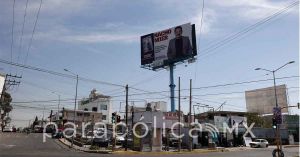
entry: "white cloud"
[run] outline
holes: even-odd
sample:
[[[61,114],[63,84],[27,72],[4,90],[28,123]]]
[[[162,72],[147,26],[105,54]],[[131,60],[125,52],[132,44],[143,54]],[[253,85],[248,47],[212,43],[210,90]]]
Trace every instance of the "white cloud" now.
[[[292,0],[282,1],[261,0],[221,0],[223,1],[217,0],[211,1],[214,5],[224,8],[229,11],[228,12],[228,13],[233,14],[233,13],[237,16],[241,17],[241,20],[255,20],[263,18],[272,13],[275,12],[293,2]]]
[[[96,33],[98,34],[79,35],[68,35],[61,38],[61,40],[68,42],[76,42],[93,43],[111,42],[130,42],[137,41],[139,36],[137,35],[131,34],[125,35],[127,34],[102,34]]]

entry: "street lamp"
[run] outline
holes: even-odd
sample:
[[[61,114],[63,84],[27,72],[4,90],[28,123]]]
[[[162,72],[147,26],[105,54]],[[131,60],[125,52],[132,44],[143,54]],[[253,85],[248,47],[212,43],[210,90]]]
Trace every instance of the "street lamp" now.
[[[76,76],[76,88],[75,97],[74,112],[73,123],[76,124],[75,122],[76,112],[77,98],[78,83],[78,74],[76,74],[72,72],[67,69],[64,69],[64,71],[68,72]],[[74,136],[72,136],[72,140],[71,147],[73,147],[74,140]]]
[[[262,68],[257,68],[254,70],[261,70],[269,72],[271,72],[273,75],[274,88],[275,94],[275,104],[277,108],[278,106],[277,94],[276,85],[276,81],[275,72],[276,72],[282,68],[289,64],[295,63],[295,61],[291,61],[274,70],[270,70]]]
[[[270,70],[262,68],[257,68],[254,70],[261,70],[269,72],[271,72],[273,75],[274,91],[275,95],[275,104],[277,109],[278,107],[278,101],[277,96],[276,81],[275,72],[276,72],[289,64],[295,63],[295,61],[291,61],[287,63],[274,70]],[[276,125],[277,143],[277,149],[279,150],[279,143],[278,145],[279,140],[278,139],[280,135],[280,129],[278,128],[278,124],[276,124],[277,126]],[[280,141],[280,151],[282,151],[282,146]],[[278,157],[279,155],[279,151],[278,152]]]

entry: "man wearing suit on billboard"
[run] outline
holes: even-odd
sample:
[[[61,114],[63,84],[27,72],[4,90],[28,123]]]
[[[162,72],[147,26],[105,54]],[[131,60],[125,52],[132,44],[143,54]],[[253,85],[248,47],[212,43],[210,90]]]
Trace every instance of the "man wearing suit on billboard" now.
[[[175,38],[171,39],[169,42],[168,50],[167,55],[169,60],[179,59],[182,58],[192,55],[192,47],[189,38],[190,37],[182,36],[182,27],[180,26],[178,26],[174,28]]]

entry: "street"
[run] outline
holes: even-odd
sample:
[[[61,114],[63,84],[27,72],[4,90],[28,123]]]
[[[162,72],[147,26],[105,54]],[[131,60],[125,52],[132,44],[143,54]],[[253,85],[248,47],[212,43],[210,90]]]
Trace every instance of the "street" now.
[[[52,139],[48,139],[44,144],[42,141],[42,134],[37,134],[31,133],[33,134],[17,133],[0,133],[0,157],[13,157],[26,156],[31,157],[35,156],[40,157],[51,157],[55,156],[59,157],[84,156],[112,156],[110,157],[119,156],[124,156],[124,154],[97,154],[80,152],[71,150],[60,143]],[[198,154],[194,153],[188,154],[166,154],[160,155],[158,154],[154,156],[183,156],[192,157],[196,156],[205,157],[231,157],[235,156],[242,157],[264,157],[271,156],[271,152],[274,147],[269,148],[253,149],[240,150],[234,148],[227,152],[217,152]],[[284,151],[286,157],[296,157],[299,153],[298,147],[294,147],[292,148],[286,148]],[[142,154],[151,156],[151,153],[147,154]],[[139,154],[132,156],[140,156]]]

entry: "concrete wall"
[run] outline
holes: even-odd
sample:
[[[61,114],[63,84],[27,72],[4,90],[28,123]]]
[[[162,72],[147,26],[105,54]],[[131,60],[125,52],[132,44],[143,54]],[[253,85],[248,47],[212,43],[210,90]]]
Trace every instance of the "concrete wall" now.
[[[276,106],[274,87],[267,87],[269,88],[265,88],[248,91],[245,92],[246,101],[247,109],[248,112],[255,112],[261,114],[268,114],[273,113],[273,108]],[[286,107],[288,102],[287,103],[287,98],[286,85],[279,85],[281,86],[276,86],[277,91],[277,95],[278,103],[279,107]],[[282,110],[282,113],[287,113],[288,111],[288,109],[286,108]]]

